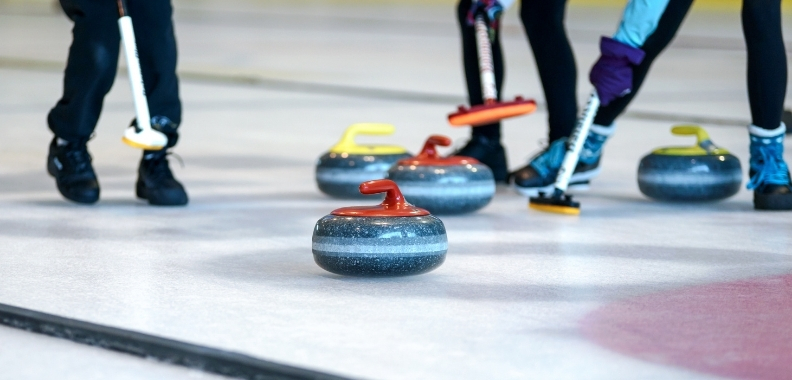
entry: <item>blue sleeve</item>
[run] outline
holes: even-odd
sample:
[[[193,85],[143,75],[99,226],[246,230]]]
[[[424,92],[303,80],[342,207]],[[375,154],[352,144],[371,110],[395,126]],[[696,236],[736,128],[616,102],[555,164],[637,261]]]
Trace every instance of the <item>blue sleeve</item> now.
[[[512,4],[513,4],[514,0],[499,0],[504,10],[508,9]]]
[[[618,41],[632,47],[638,48],[642,47],[646,40],[657,28],[659,21],[667,6],[670,0],[630,0],[624,11],[623,17],[618,30],[613,38]]]

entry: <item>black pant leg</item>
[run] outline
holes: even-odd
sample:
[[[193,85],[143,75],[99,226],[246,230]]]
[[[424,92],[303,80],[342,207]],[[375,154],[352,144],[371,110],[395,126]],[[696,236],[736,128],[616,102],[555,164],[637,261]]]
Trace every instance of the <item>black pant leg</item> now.
[[[597,125],[611,125],[617,117],[622,113],[637,94],[646,77],[653,62],[668,45],[673,39],[687,14],[692,4],[693,0],[670,0],[664,12],[659,21],[657,28],[652,35],[649,36],[641,48],[646,54],[644,59],[641,64],[635,67],[633,71],[633,85],[632,92],[625,96],[618,98],[606,106],[600,108],[594,121]]]
[[[781,23],[781,0],[743,0],[742,23],[747,49],[747,85],[753,124],[759,127],[767,129],[776,129],[780,124],[782,115],[787,83],[787,62]]]
[[[58,136],[68,141],[87,140],[93,132],[102,109],[104,97],[112,86],[116,74],[120,37],[117,24],[118,14],[116,3],[112,1],[78,0],[61,0],[61,4],[66,14],[74,23],[73,38],[65,71],[63,95],[48,115],[48,123],[51,130]]]
[[[172,19],[173,11],[170,0],[128,0],[128,10],[133,23],[143,79],[151,116],[165,116],[178,125],[181,121],[181,102],[179,96],[179,84],[176,72],[177,60],[177,47]]]
[[[575,126],[577,115],[577,105],[576,90],[577,74],[574,56],[566,32],[564,24],[566,5],[566,0],[522,0],[521,18],[533,52],[539,73],[548,109],[549,139],[551,141],[570,136]]]
[[[458,3],[457,10],[457,15],[462,39],[463,61],[469,101],[469,105],[479,105],[484,103],[482,92],[478,60],[477,45],[475,35],[475,28],[467,24],[467,14],[471,6],[471,0],[462,0]],[[498,100],[500,100],[504,74],[503,55],[500,40],[500,32],[496,31],[494,40],[492,43],[493,63],[496,82],[496,87],[498,94]],[[477,135],[482,135],[496,139],[500,139],[500,123],[493,123],[472,128],[472,134]]]

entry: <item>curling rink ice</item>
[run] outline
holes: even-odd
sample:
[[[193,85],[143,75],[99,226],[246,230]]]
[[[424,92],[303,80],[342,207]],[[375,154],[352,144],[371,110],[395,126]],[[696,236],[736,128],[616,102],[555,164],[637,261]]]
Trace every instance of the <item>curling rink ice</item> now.
[[[469,130],[449,128],[444,117],[465,99],[453,1],[277,1],[175,0],[184,111],[181,140],[171,165],[192,199],[186,208],[156,208],[133,198],[139,153],[119,141],[134,112],[126,76],[119,74],[89,148],[102,190],[100,203],[86,207],[62,200],[44,166],[50,136],[45,115],[59,97],[71,23],[48,2],[0,0],[0,303],[201,345],[345,377],[368,379],[792,379],[792,212],[757,212],[752,209],[751,193],[744,189],[725,202],[698,204],[668,204],[649,200],[637,190],[636,171],[640,158],[657,146],[693,144],[692,138],[672,137],[670,126],[687,121],[702,123],[717,144],[731,150],[747,168],[748,151],[744,48],[737,8],[698,6],[688,18],[674,44],[657,61],[645,85],[605,148],[602,174],[577,198],[583,205],[579,218],[529,211],[525,198],[502,186],[490,206],[472,215],[441,217],[448,231],[448,257],[439,269],[421,276],[376,279],[348,278],[327,273],[312,262],[311,235],[314,222],[334,209],[362,202],[330,199],[319,192],[313,180],[315,159],[334,145],[347,125],[363,121],[394,123],[398,133],[361,141],[393,143],[417,152],[428,134],[447,134],[462,146]],[[210,374],[0,326],[0,379],[114,379],[221,378]],[[596,58],[599,35],[613,33],[621,8],[584,2],[570,4],[567,26],[577,55],[580,104],[588,94],[587,71]],[[507,65],[506,96],[521,94],[544,102],[535,67],[516,10],[506,13],[503,38]],[[541,106],[535,114],[506,122],[502,131],[512,170],[525,164],[546,136],[546,114]]]

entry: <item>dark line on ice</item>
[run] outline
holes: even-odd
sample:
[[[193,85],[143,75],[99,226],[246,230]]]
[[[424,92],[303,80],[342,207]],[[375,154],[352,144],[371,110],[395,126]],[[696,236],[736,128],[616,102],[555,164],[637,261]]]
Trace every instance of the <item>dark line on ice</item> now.
[[[150,335],[128,330],[67,318],[4,304],[0,304],[0,325],[6,326],[70,341],[149,359],[155,359],[163,363],[181,366],[214,374],[243,379],[302,380],[341,380],[346,379],[338,376],[263,360],[242,354]]]

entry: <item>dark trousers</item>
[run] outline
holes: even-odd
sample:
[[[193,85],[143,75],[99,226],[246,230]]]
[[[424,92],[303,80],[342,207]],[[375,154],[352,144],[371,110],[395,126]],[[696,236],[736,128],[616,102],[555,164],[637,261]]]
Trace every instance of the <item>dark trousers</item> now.
[[[119,17],[116,0],[59,0],[66,14],[74,22],[72,43],[64,76],[64,89],[62,97],[50,112],[48,118],[49,127],[58,137],[71,142],[86,141],[93,133],[102,109],[104,97],[112,87],[117,71],[120,43],[120,35],[117,22]],[[181,107],[176,69],[177,56],[176,43],[172,20],[172,7],[169,0],[127,0],[128,12],[133,21],[140,63],[151,115],[167,117],[178,125],[181,120]],[[125,126],[119,126],[120,134]],[[130,103],[130,111],[134,110]]]
[[[545,95],[549,116],[549,137],[550,141],[569,136],[575,127],[577,114],[576,83],[577,75],[574,57],[564,26],[566,0],[522,0],[520,16],[534,55]],[[471,0],[460,0],[457,10],[462,38],[464,68],[470,105],[483,104],[474,27],[467,25],[466,16],[471,4]],[[498,31],[492,44],[497,88],[500,96],[504,74],[503,60]],[[500,139],[500,122],[473,128],[473,133]]]
[[[753,124],[761,128],[770,129],[778,128],[781,122],[787,85],[787,62],[782,30],[781,0],[743,0],[742,23],[747,49],[747,85]]]
[[[780,125],[787,84],[787,64],[781,24],[781,0],[743,0],[742,21],[748,57],[747,72],[748,92],[753,124],[766,129],[775,129]],[[657,29],[646,41],[642,48],[647,53],[644,61],[634,69],[633,92],[600,109],[594,122],[601,125],[609,125],[622,113],[641,87],[652,63],[672,40],[690,8],[693,0],[671,0],[661,18]]]

